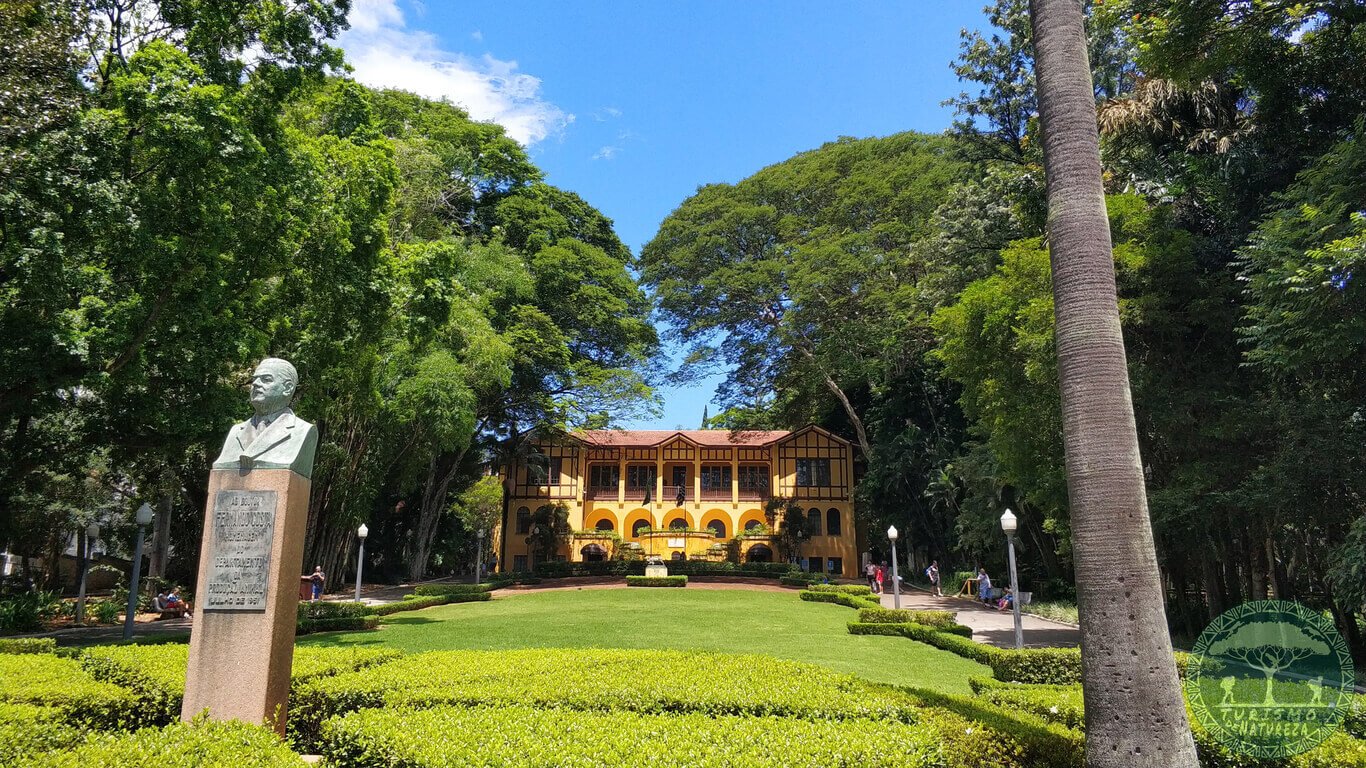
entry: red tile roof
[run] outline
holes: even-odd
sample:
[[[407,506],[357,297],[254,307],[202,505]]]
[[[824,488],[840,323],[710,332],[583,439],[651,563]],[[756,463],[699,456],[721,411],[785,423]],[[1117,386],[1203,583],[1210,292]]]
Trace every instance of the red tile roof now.
[[[679,436],[705,447],[751,446],[756,447],[766,445],[789,436],[793,432],[785,430],[746,430],[733,432],[729,430],[586,430],[572,433],[572,437],[593,445],[604,446],[654,446]]]

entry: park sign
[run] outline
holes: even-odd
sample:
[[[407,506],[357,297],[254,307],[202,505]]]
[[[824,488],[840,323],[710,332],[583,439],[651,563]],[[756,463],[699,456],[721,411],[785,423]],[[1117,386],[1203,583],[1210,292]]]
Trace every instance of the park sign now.
[[[1289,757],[1312,749],[1337,730],[1348,713],[1354,682],[1354,665],[1347,645],[1326,616],[1293,601],[1267,600],[1244,603],[1220,615],[1199,635],[1188,664],[1184,690],[1195,719],[1212,737],[1237,754],[1263,759]]]

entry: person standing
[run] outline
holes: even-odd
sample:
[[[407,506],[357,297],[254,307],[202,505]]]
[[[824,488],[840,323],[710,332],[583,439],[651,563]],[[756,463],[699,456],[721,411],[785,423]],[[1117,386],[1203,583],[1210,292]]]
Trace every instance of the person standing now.
[[[325,581],[325,575],[322,570],[320,565],[316,565],[314,571],[310,576],[311,588],[311,601],[316,603],[320,599]]]
[[[981,602],[987,605],[991,605],[992,586],[991,581],[984,568],[979,567],[978,574],[978,595]]]
[[[927,570],[927,574],[929,578],[935,597],[943,597],[940,581],[940,573],[937,560],[931,562],[931,564]]]
[[[864,571],[867,582],[870,589],[876,589],[876,565],[870,560],[866,565]]]
[[[875,594],[882,594],[885,572],[885,568],[883,565],[879,564],[876,569],[876,583]]]

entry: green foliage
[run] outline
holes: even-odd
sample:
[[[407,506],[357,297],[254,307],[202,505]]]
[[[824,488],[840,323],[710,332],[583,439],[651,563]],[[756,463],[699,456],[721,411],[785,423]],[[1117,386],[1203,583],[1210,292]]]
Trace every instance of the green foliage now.
[[[129,692],[136,702],[128,704],[137,724],[164,725],[179,719],[184,693],[189,650],[185,644],[96,646],[85,649],[79,660],[78,674],[83,670],[96,680],[115,685]],[[388,649],[299,647],[295,649],[291,670],[292,689],[324,677],[384,663],[400,657],[399,652]]]
[[[81,741],[86,736],[83,730],[65,722],[62,712],[56,708],[0,702],[0,765],[20,765],[26,760],[46,752],[67,748]]]
[[[688,577],[684,575],[672,575],[661,577],[655,577],[630,575],[626,577],[627,587],[687,587]]]
[[[143,768],[153,765],[166,768],[199,768],[203,766],[233,766],[243,768],[297,768],[300,764],[299,756],[282,743],[274,732],[263,727],[234,721],[220,722],[205,720],[193,723],[178,723],[162,729],[144,729],[128,735],[96,735],[70,751],[48,752],[25,764],[38,768]]]
[[[148,724],[136,707],[134,697],[122,688],[91,678],[76,661],[47,654],[0,654],[0,702],[48,707],[59,711],[64,722],[76,727],[98,730],[126,730]]]
[[[629,712],[571,712],[514,706],[502,708],[437,708],[415,713],[368,710],[334,720],[325,725],[322,750],[331,765],[359,768],[385,762],[420,768],[445,768],[476,763],[489,766],[527,766],[563,764],[689,766],[780,765],[820,767],[838,765],[930,767],[942,765],[937,731],[924,725],[857,720],[840,722],[708,715],[699,713],[664,715]],[[500,746],[492,753],[487,745],[495,742]]]
[[[9,654],[56,653],[56,640],[52,638],[0,638],[0,654]]]
[[[10,595],[0,596],[0,632],[30,632],[40,630],[44,621],[57,615],[60,601],[55,593],[33,591]]]
[[[320,680],[298,690],[291,704],[291,717],[309,737],[316,736],[327,717],[360,709],[492,705],[521,705],[595,711],[694,712],[712,716],[725,715],[799,717],[812,719],[874,717],[904,720],[910,717],[904,698],[822,668],[769,657],[646,650],[533,649],[497,652],[438,652],[414,655],[367,670]],[[561,678],[565,669],[574,669],[575,684],[566,686]],[[631,675],[618,674],[629,667]]]
[[[814,584],[809,587],[809,591],[825,593],[836,593],[859,597],[867,597],[872,595],[872,588],[865,585],[853,584]]]
[[[486,593],[493,588],[493,584],[485,583],[483,584],[426,584],[415,586],[413,594],[419,596],[447,596]]]
[[[885,623],[889,624],[906,623],[911,621],[911,611],[903,609],[865,608],[859,610],[859,623]]]
[[[823,591],[812,589],[807,589],[799,593],[799,598],[804,601],[815,602],[833,603],[860,610],[867,609],[881,609],[881,602],[875,598],[838,591]],[[811,585],[813,587],[830,585]]]

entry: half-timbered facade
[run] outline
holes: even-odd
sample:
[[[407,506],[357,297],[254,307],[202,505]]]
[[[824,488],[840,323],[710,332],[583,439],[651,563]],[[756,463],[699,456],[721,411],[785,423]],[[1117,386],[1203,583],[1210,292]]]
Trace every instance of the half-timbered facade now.
[[[608,559],[622,546],[669,559],[740,559],[746,561],[771,561],[777,557],[776,534],[782,520],[765,512],[774,496],[795,500],[805,509],[811,538],[802,545],[799,560],[804,568],[840,576],[856,576],[858,554],[853,509],[853,453],[848,442],[820,428],[811,426],[795,431],[692,430],[688,431],[610,430],[576,432],[563,442],[538,444],[529,456],[502,470],[509,497],[506,517],[495,539],[499,570],[527,570],[532,564],[528,541],[537,508],[547,504],[565,504],[572,533],[554,558],[575,561]]]

